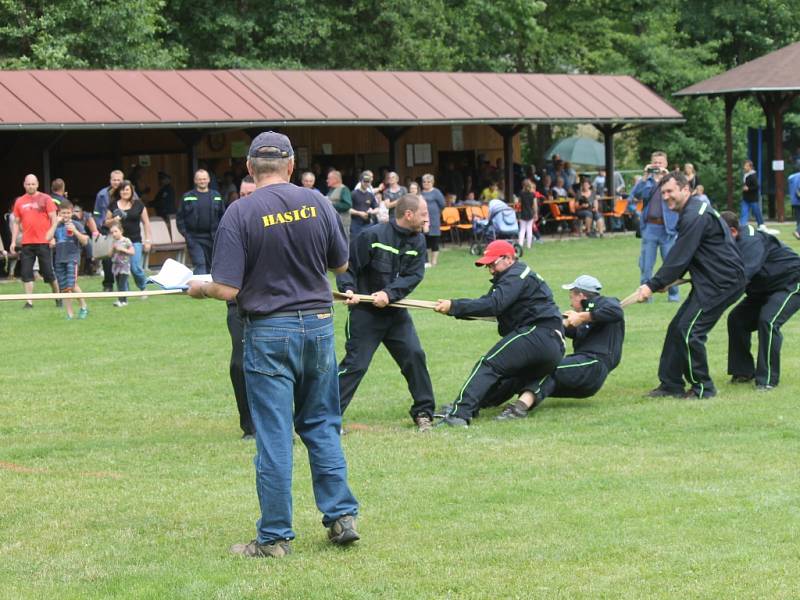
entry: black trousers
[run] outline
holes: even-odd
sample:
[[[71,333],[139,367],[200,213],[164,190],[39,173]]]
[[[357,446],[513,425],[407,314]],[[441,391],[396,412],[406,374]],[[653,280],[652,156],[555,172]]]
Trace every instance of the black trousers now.
[[[238,312],[238,306],[229,304],[227,315],[227,325],[231,340],[232,347],[230,361],[229,372],[238,410],[240,427],[244,434],[254,434],[254,428],[247,398],[245,378],[243,365],[244,347],[244,323]]]
[[[213,251],[213,235],[210,233],[187,232],[186,238],[187,247],[193,266],[193,273],[196,275],[207,274],[211,271]]]
[[[774,386],[778,385],[780,373],[780,354],[782,343],[781,327],[800,309],[800,282],[786,289],[766,295],[747,296],[729,313],[727,322],[728,330],[728,373],[735,376],[755,377],[756,384]],[[758,355],[755,364],[751,349],[751,334],[754,330],[758,332]]]
[[[524,382],[545,376],[556,368],[564,353],[564,343],[560,334],[555,330],[543,327],[532,326],[518,329],[500,339],[475,365],[454,403],[450,415],[470,421],[482,406],[496,405],[522,389]]]
[[[382,342],[400,368],[406,380],[413,402],[410,412],[412,418],[422,415],[433,416],[435,404],[431,380],[426,365],[426,357],[422,348],[411,318],[406,309],[374,309],[355,306],[350,311],[346,328],[347,339],[345,347],[346,354],[339,366],[340,412],[344,414],[368,368],[374,354],[378,347]]]
[[[601,388],[610,372],[603,361],[592,355],[578,353],[565,356],[553,373],[534,382],[529,383],[525,388],[535,394],[537,404],[549,397],[586,398],[595,395]]]
[[[740,289],[711,309],[702,309],[693,290],[674,316],[667,329],[659,365],[658,374],[661,389],[678,394],[684,392],[684,379],[700,398],[716,394],[716,389],[709,373],[706,350],[705,346],[708,334],[728,307],[736,301],[741,293]]]
[[[112,260],[109,256],[105,258],[101,259],[101,262],[103,270],[103,280],[102,285],[104,291],[113,291],[114,287],[115,279],[114,275],[112,271]]]

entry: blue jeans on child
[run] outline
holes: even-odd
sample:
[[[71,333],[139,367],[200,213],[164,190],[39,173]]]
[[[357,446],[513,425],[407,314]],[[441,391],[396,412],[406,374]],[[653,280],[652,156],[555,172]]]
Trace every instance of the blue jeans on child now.
[[[742,198],[741,206],[740,226],[744,227],[748,222],[750,214],[751,212],[756,220],[758,226],[762,225],[764,222],[761,210],[761,201],[749,202],[743,199]]]
[[[669,234],[664,226],[652,223],[647,223],[642,232],[641,251],[639,264],[641,274],[640,283],[644,283],[652,277],[654,267],[659,249],[660,248],[662,263],[666,258],[674,244],[677,236]],[[668,297],[670,301],[678,302],[680,298],[679,290],[677,286],[673,286],[668,289]]]
[[[262,515],[257,524],[257,541],[262,544],[292,539],[296,536],[292,528],[292,495],[293,426],[308,450],[315,500],[326,528],[343,515],[357,515],[359,505],[348,487],[346,463],[341,445],[340,433],[341,423],[337,369],[334,347],[333,319],[331,315],[298,315],[289,317],[245,317],[244,365],[248,402],[255,430],[257,454],[255,458],[256,486]]]

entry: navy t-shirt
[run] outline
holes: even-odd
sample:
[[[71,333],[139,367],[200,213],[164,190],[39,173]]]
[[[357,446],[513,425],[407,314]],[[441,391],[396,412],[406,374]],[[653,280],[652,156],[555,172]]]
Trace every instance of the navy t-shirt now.
[[[348,259],[348,247],[343,227],[330,201],[316,190],[307,189],[288,183],[280,183],[259,188],[244,201],[234,202],[225,212],[216,234],[212,265],[212,281],[240,289],[237,302],[242,313],[268,314],[283,311],[322,309],[332,306],[332,296],[326,270],[344,265]]]

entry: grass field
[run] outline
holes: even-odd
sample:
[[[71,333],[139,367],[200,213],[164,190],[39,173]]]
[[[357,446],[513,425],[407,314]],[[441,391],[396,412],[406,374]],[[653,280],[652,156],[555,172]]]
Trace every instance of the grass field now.
[[[470,429],[416,434],[407,413],[411,401],[402,378],[386,352],[380,349],[344,421],[351,430],[343,439],[353,489],[362,504],[359,544],[344,550],[328,545],[313,500],[305,451],[299,441],[295,448],[295,554],[283,560],[246,560],[228,555],[229,545],[253,538],[257,508],[250,442],[241,441],[227,369],[229,350],[224,303],[176,297],[131,299],[128,308],[113,308],[110,301],[91,301],[89,320],[68,322],[50,300],[24,312],[19,302],[0,302],[4,352],[0,372],[0,598],[800,598],[800,419],[800,317],[786,325],[781,386],[767,394],[727,383],[725,321],[709,337],[710,366],[720,394],[705,401],[649,400],[642,395],[657,384],[656,369],[665,330],[676,307],[660,295],[654,304],[629,308],[623,361],[597,396],[587,400],[551,399],[523,422],[492,422],[496,410],[485,411]],[[600,277],[608,294],[624,297],[638,286],[638,239],[626,237],[543,244],[523,258],[550,283],[562,308],[567,306],[567,293],[558,287],[584,271]],[[439,404],[453,399],[475,360],[498,339],[494,325],[414,312]],[[412,297],[422,299],[478,295],[488,289],[487,270],[473,268],[465,249],[448,249]],[[344,309],[336,312],[339,357],[343,346]],[[20,284],[0,284],[0,293],[20,293]],[[99,280],[88,278],[83,289],[99,290]]]

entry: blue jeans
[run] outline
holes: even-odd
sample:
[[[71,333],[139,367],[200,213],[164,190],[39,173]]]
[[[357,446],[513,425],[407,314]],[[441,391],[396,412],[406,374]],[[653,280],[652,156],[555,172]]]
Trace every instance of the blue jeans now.
[[[749,202],[743,199],[741,200],[741,206],[740,226],[744,227],[748,222],[750,213],[752,213],[756,221],[758,226],[762,225],[764,222],[761,210],[761,201]]]
[[[347,470],[340,439],[341,420],[332,316],[321,318],[317,315],[245,319],[244,365],[248,402],[255,430],[257,454],[255,458],[256,486],[262,515],[257,524],[257,540],[261,544],[293,539],[295,535],[292,529],[292,495],[293,426],[307,448],[316,503],[323,516],[322,524],[327,527],[343,515],[357,515],[359,505],[347,485]]]
[[[146,276],[143,269],[143,244],[140,242],[134,242],[133,245],[135,252],[130,262],[131,273],[133,276],[137,287],[141,290],[145,290],[147,277]]]
[[[655,263],[659,248],[661,253],[662,263],[666,258],[675,242],[676,236],[668,234],[664,226],[651,223],[643,223],[641,251],[639,263],[641,275],[640,278],[640,283],[644,283],[652,277]],[[673,286],[668,289],[668,296],[670,301],[679,301],[680,296],[678,286]]]

